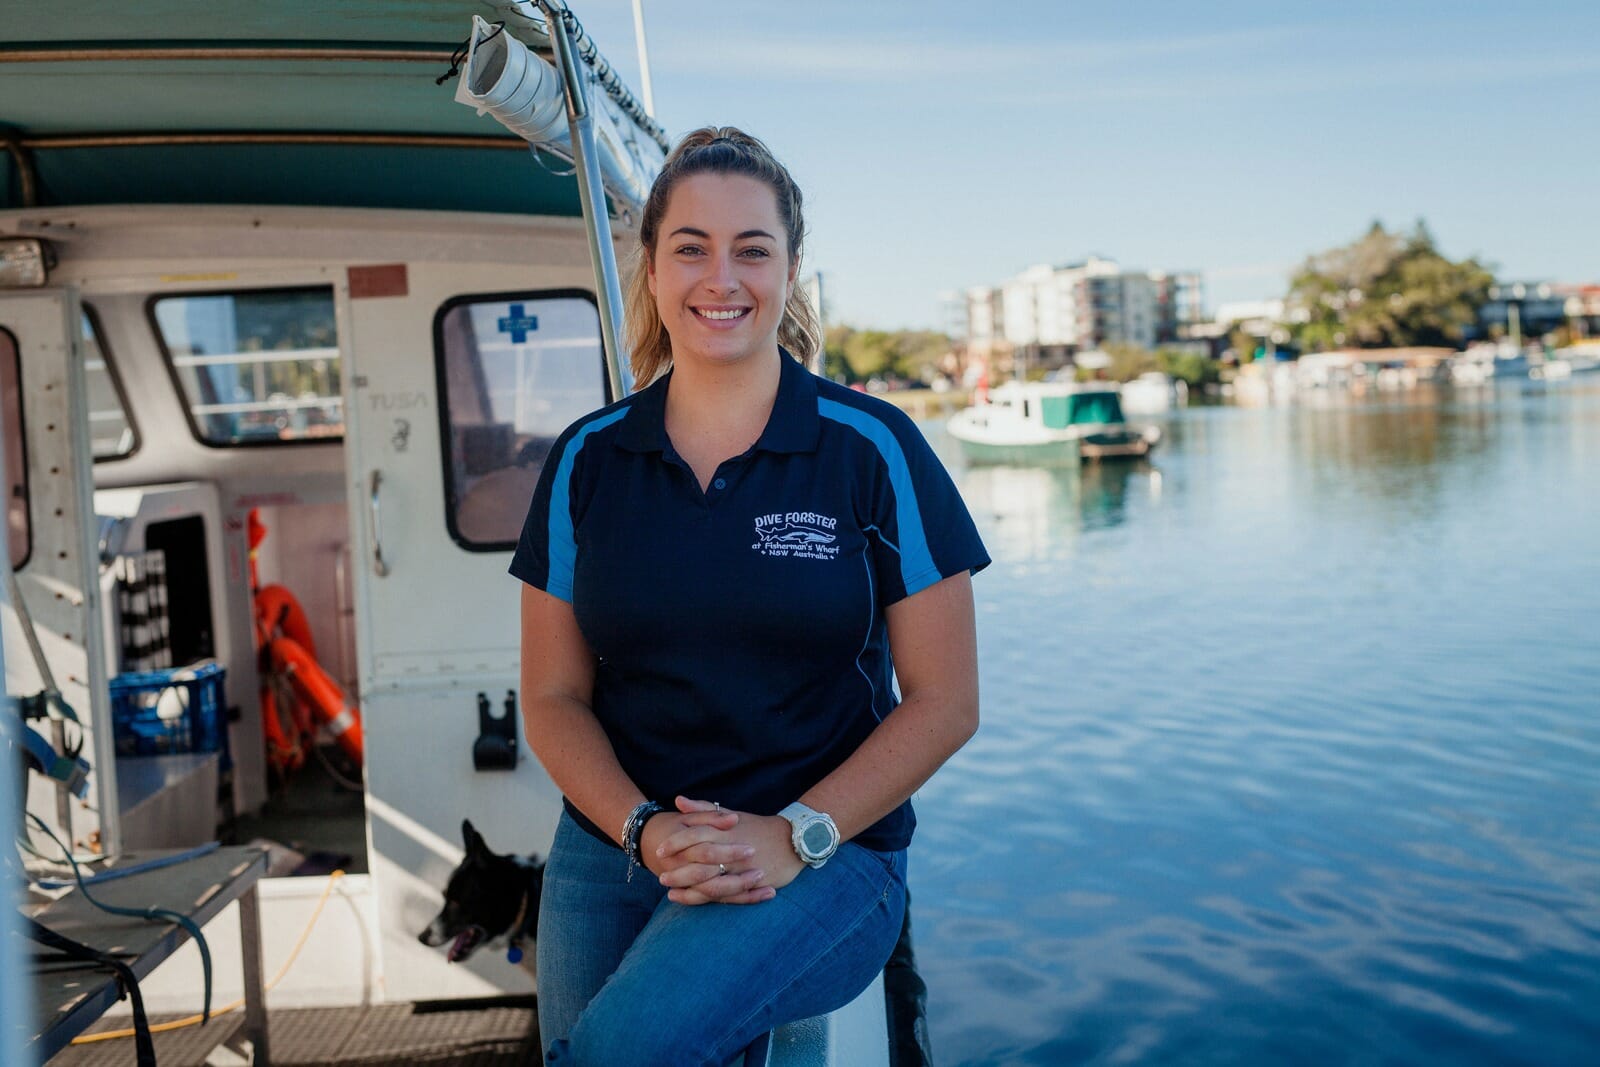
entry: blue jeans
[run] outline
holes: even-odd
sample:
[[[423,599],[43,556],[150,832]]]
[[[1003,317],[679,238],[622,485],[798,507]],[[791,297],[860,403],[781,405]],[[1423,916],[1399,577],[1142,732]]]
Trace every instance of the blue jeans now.
[[[906,852],[881,853],[847,842],[822,868],[804,870],[771,901],[752,905],[675,905],[651,871],[636,867],[630,883],[623,851],[593,837],[563,813],[545,870],[537,936],[539,1025],[547,1062],[589,1065],[725,1065],[761,1035],[788,1022],[830,1012],[853,1000],[884,967],[898,939],[905,909]]]

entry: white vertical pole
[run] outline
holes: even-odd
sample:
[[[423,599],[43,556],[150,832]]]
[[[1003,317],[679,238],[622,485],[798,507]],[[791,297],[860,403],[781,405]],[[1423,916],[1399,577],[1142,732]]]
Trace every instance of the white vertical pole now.
[[[32,1001],[32,984],[22,956],[20,936],[12,936],[22,902],[22,881],[7,878],[0,904],[0,1064],[32,1065],[37,1059],[25,1051],[24,1042],[32,1032],[35,1018]],[[0,830],[11,835],[20,833],[22,814],[16,806],[24,785],[16,777],[19,773],[26,776],[9,744],[0,743]],[[10,566],[4,524],[0,522],[0,577],[10,578]],[[8,600],[9,581],[0,581],[0,601]],[[4,653],[0,647],[0,677],[4,677]],[[0,442],[4,441],[4,427],[0,424]],[[0,708],[0,714],[11,714],[10,708]]]
[[[612,400],[621,399],[630,393],[633,382],[626,355],[621,349],[622,323],[622,298],[606,200],[599,168],[599,157],[582,66],[565,19],[567,11],[564,0],[538,0],[544,12],[564,83],[573,155],[597,288],[601,330]]]
[[[644,109],[651,118],[655,118],[655,110],[653,104],[653,90],[648,55],[648,50],[643,11],[643,0],[633,0],[633,9],[636,37],[636,42],[639,60],[642,92]]]

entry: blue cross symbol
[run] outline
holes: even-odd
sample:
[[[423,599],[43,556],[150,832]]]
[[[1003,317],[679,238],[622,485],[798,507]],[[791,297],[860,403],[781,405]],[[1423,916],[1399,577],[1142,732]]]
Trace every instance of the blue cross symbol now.
[[[509,305],[509,316],[497,319],[497,332],[509,333],[514,344],[526,343],[528,333],[538,329],[538,316],[526,314],[523,303]]]

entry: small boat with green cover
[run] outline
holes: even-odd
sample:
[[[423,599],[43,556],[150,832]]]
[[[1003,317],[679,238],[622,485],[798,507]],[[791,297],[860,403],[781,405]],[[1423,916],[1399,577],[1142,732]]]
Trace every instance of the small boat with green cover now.
[[[1115,385],[1007,382],[997,387],[982,401],[950,418],[946,430],[959,441],[968,460],[975,463],[1075,464],[1081,461],[1145,457],[1159,440],[1159,430],[1154,427],[1134,427],[1126,422]]]

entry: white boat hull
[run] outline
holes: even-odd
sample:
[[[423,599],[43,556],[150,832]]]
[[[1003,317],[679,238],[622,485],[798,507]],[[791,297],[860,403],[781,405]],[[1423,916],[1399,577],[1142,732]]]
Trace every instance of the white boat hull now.
[[[1064,431],[1051,432],[1015,419],[1010,419],[985,407],[965,409],[951,417],[946,424],[947,432],[959,442],[967,459],[975,463],[1043,463],[1076,464],[1080,458],[1077,436]]]

